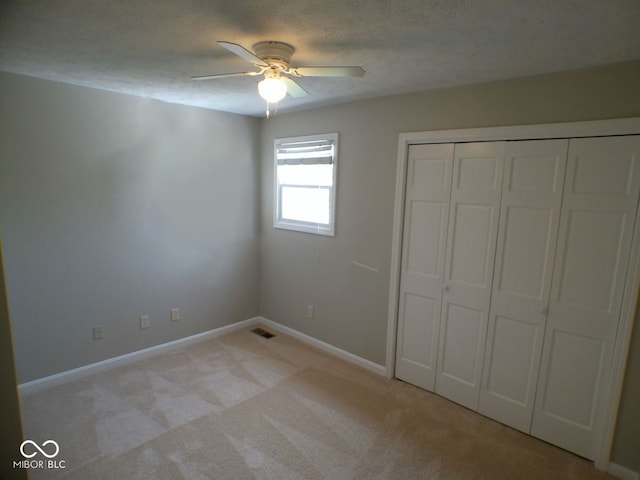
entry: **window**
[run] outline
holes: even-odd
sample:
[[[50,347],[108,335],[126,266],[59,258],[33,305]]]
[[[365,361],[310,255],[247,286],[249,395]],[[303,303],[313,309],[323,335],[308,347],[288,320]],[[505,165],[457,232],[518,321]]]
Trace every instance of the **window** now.
[[[279,228],[334,236],[335,191],[338,133],[281,139],[275,139],[274,212],[274,227]]]

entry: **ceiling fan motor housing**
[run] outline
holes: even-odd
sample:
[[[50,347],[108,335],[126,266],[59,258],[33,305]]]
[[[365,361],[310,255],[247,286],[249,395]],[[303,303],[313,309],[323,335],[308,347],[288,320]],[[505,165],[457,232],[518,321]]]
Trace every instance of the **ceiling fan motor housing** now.
[[[252,46],[256,56],[263,60],[266,64],[277,66],[284,70],[286,70],[289,64],[295,47],[283,42],[273,41],[261,41]]]

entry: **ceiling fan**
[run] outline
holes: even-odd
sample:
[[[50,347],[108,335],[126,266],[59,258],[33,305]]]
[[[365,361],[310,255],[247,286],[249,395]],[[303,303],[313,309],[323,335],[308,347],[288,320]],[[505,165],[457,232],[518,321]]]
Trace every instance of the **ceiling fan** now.
[[[295,49],[289,44],[277,41],[262,41],[253,45],[253,53],[239,44],[225,41],[217,41],[219,45],[231,52],[253,64],[259,70],[243,72],[217,74],[191,77],[192,80],[206,80],[248,75],[253,76],[264,75],[264,79],[258,83],[259,95],[267,101],[267,118],[269,114],[269,103],[277,104],[287,93],[293,97],[302,97],[308,95],[307,91],[298,84],[292,77],[362,77],[365,73],[364,68],[357,66],[326,66],[290,67],[290,61]]]

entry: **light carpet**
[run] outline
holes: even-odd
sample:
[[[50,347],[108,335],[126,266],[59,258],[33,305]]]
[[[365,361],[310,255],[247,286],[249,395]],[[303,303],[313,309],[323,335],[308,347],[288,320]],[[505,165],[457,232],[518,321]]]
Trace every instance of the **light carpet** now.
[[[389,380],[334,357],[281,333],[267,340],[246,329],[35,393],[21,398],[25,437],[39,443],[51,438],[61,446],[56,460],[64,460],[65,469],[31,469],[31,479],[172,479],[331,479],[577,479],[584,480],[613,478],[593,467],[592,463],[470,411],[443,398],[397,380]]]

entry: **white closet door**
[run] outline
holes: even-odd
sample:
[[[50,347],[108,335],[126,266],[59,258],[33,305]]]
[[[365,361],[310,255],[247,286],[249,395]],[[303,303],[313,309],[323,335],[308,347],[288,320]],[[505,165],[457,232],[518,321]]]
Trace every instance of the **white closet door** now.
[[[490,299],[500,202],[505,142],[455,144],[454,163],[445,271],[445,280],[439,343],[436,388],[437,393],[469,408],[477,409]]]
[[[608,387],[612,350],[619,318],[637,207],[640,178],[640,136],[573,139],[570,144],[555,268],[532,429],[533,435],[592,460],[598,447],[596,443],[602,428],[602,400]]]
[[[441,303],[447,227],[454,146],[450,144],[434,145],[411,145],[409,151],[403,237],[403,250],[399,304],[399,316],[396,357],[396,376],[420,387],[434,391],[435,371]]]
[[[510,141],[507,148],[493,286],[479,406],[481,413],[527,433],[530,429],[546,320],[560,213],[568,140]]]

